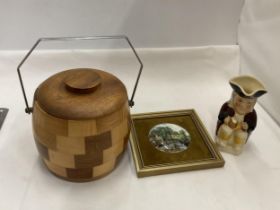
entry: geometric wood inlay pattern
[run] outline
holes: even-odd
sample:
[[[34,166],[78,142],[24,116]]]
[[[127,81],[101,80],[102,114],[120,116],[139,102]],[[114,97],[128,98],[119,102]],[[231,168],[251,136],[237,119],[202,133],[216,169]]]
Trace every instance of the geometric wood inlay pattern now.
[[[126,148],[127,143],[130,130],[130,119],[129,108],[126,102],[120,109],[113,113],[102,118],[87,120],[67,120],[61,119],[51,116],[45,112],[36,101],[34,101],[33,120],[33,132],[37,148],[45,164],[50,171],[61,178],[72,181],[85,181],[94,180],[104,176],[109,173],[115,168],[118,161]]]

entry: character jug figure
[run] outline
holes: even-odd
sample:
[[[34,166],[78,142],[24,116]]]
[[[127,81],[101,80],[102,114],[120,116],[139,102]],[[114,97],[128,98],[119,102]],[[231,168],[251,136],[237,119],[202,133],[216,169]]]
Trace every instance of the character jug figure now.
[[[216,142],[220,150],[231,153],[237,155],[241,153],[246,142],[251,133],[255,129],[257,122],[257,116],[254,107],[257,101],[256,99],[267,92],[265,88],[261,82],[254,78],[250,76],[239,76],[230,80],[229,82],[233,90],[231,98],[228,102],[224,103],[221,109],[218,117],[218,121],[216,131]]]

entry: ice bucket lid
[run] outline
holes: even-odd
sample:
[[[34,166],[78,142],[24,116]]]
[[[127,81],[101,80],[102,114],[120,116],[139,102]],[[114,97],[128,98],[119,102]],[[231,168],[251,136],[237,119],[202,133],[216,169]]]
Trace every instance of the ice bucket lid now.
[[[34,96],[34,99],[46,113],[59,118],[70,120],[83,120],[96,118],[108,115],[121,108],[126,103],[128,103],[127,91],[123,83],[118,78],[111,74],[101,70],[85,68],[80,68],[78,69],[72,69],[60,72],[50,77],[41,84],[37,89]]]

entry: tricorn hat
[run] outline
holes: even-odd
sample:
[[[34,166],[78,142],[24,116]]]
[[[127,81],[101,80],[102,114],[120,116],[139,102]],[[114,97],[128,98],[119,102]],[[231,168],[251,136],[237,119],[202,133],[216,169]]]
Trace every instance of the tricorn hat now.
[[[243,75],[244,76],[240,76],[232,78],[229,82],[231,86],[234,90],[236,92],[242,97],[251,98],[256,98],[261,96],[266,93],[267,93],[267,91],[264,86],[260,81],[255,78],[251,76]]]

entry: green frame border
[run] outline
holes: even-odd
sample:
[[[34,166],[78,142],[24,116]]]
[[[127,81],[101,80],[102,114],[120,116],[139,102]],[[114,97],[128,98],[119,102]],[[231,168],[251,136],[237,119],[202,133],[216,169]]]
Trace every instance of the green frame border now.
[[[162,112],[144,113],[132,115],[131,119],[131,123],[130,142],[131,150],[134,161],[137,174],[138,177],[144,177],[148,176],[179,172],[193,170],[221,167],[224,167],[225,162],[206,129],[194,109],[188,110],[168,111]],[[181,115],[189,115],[202,137],[209,151],[210,151],[214,158],[208,159],[203,159],[195,161],[189,161],[179,164],[168,163],[164,164],[160,164],[145,166],[141,156],[141,150],[139,146],[137,135],[134,124],[133,119],[144,119],[158,117],[172,117]]]

